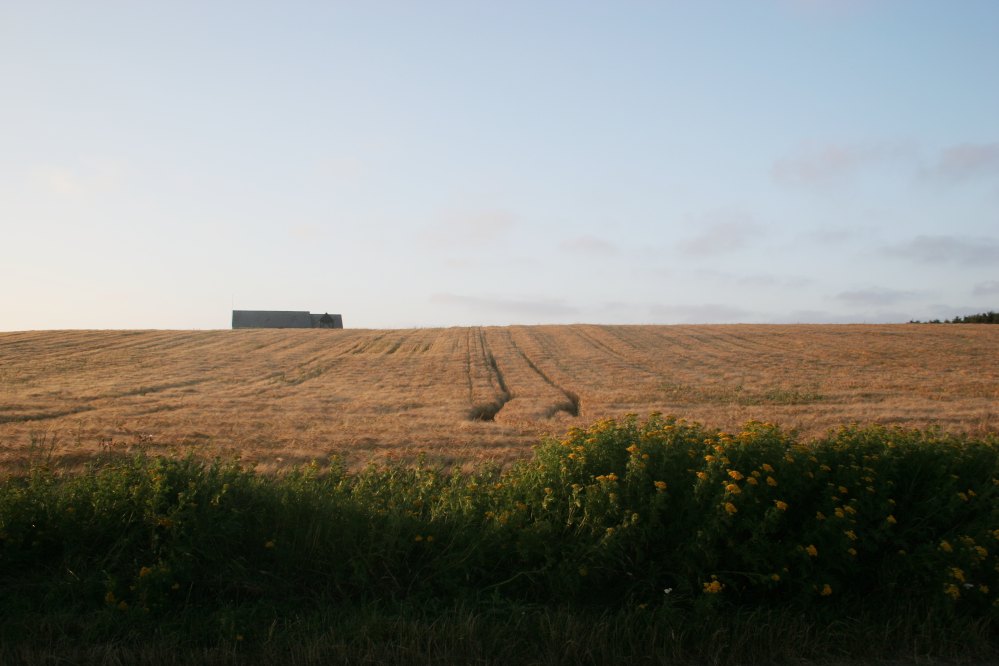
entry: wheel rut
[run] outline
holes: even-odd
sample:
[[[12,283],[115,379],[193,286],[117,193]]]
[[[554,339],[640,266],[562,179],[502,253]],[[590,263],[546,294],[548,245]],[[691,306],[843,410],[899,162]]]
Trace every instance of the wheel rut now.
[[[556,403],[547,412],[548,419],[560,412],[564,412],[571,416],[579,416],[580,410],[580,399],[578,395],[555,381],[537,365],[531,358],[514,340],[511,332],[508,328],[505,332],[512,349],[517,352],[528,366],[547,384],[562,393],[566,401]]]
[[[483,365],[489,373],[489,383],[493,388],[494,398],[490,400],[476,403],[473,396],[473,382],[471,372],[471,333],[469,343],[467,368],[469,380],[469,393],[471,406],[468,416],[469,420],[478,421],[495,421],[497,415],[514,396],[507,386],[504,376],[497,363],[494,355],[481,328],[476,329],[479,355]]]

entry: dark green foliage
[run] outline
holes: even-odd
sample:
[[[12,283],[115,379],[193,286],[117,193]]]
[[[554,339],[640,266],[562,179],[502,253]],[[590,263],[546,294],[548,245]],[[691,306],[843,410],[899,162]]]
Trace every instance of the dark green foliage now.
[[[504,472],[486,469],[470,474],[430,467],[374,466],[352,473],[335,463],[307,466],[279,476],[263,476],[235,461],[104,456],[83,473],[66,474],[40,463],[0,485],[0,590],[0,641],[15,642],[46,617],[89,617],[77,629],[88,640],[179,631],[195,643],[238,635],[259,638],[279,619],[354,608],[473,608],[575,608],[589,612],[690,614],[734,618],[746,613],[798,612],[823,622],[878,609],[994,626],[999,613],[999,443],[924,431],[847,427],[807,445],[773,425],[752,422],[739,434],[726,434],[656,414],[646,420],[603,421],[538,445],[532,458]]]
[[[946,323],[989,324],[999,324],[999,312],[990,311],[987,312],[964,316],[956,316],[950,320],[944,320],[934,319],[927,322],[933,324]],[[918,320],[913,320],[908,323],[924,323]]]

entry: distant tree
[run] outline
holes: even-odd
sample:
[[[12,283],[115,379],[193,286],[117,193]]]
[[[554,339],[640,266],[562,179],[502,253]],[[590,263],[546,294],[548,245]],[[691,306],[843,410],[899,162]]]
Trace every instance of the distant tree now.
[[[911,320],[907,323],[916,324],[931,323],[929,324],[951,323],[964,324],[962,323],[995,324],[999,324],[999,313],[990,310],[989,312],[963,316],[955,316],[953,319],[947,320],[934,319],[924,322],[920,320]]]
[[[999,313],[990,310],[989,312],[970,315],[963,317],[957,316],[949,323],[974,323],[999,324]]]

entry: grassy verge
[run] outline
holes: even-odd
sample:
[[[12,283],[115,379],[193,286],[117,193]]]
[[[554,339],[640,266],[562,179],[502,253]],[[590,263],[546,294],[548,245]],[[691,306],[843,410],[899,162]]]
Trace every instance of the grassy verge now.
[[[861,658],[908,659],[931,656],[982,660],[996,656],[999,596],[999,443],[931,432],[849,427],[808,445],[768,424],[751,423],[739,434],[725,434],[671,418],[655,417],[601,422],[539,445],[531,459],[507,471],[485,469],[472,474],[420,466],[373,466],[353,474],[337,464],[308,466],[280,476],[262,476],[234,461],[105,456],[83,474],[64,474],[41,461],[0,486],[0,659],[41,663],[58,654],[73,661],[250,663],[285,654],[291,663],[356,662],[613,663],[626,661],[728,663]]]

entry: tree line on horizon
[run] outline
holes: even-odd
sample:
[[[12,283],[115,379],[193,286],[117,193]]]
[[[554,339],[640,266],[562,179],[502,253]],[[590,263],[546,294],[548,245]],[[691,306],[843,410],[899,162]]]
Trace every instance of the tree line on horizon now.
[[[964,316],[965,317],[957,316],[949,320],[943,320],[935,319],[925,322],[918,320],[912,320],[908,323],[926,323],[935,324],[944,323],[948,324],[952,323],[959,324],[965,323],[992,324],[999,324],[999,313],[990,310],[987,312]]]

